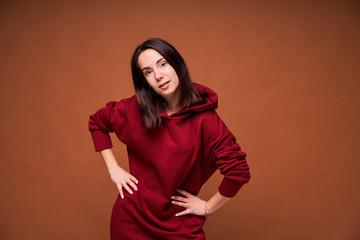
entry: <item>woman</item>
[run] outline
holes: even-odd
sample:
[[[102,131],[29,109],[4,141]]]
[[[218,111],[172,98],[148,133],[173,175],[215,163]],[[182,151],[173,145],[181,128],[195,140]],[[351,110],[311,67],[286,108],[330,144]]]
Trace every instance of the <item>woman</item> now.
[[[235,139],[215,111],[217,107],[217,94],[203,85],[192,83],[184,60],[173,46],[161,39],[150,39],[137,47],[132,58],[132,74],[136,95],[118,102],[110,102],[90,117],[89,125],[96,151],[99,151],[106,165],[112,180],[116,185],[120,194],[113,208],[111,220],[111,239],[157,239],[206,239],[202,227],[206,218],[236,194],[239,190],[250,178],[249,169],[245,159],[245,153],[241,151]],[[111,150],[112,144],[108,132],[114,132],[121,142],[127,145],[130,174],[119,166]],[[197,197],[201,187],[218,168],[224,176],[216,194],[207,201]]]

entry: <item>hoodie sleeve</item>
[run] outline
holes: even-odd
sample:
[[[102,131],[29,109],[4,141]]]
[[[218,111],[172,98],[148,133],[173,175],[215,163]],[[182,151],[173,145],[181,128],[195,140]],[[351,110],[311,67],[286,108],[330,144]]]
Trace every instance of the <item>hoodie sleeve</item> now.
[[[100,151],[112,147],[111,139],[109,133],[114,131],[118,134],[121,129],[122,128],[118,126],[123,126],[125,123],[125,107],[122,101],[118,102],[114,101],[110,101],[112,102],[107,103],[105,107],[100,109],[94,114],[90,116],[89,123],[89,130],[91,134],[95,147],[95,151]]]
[[[250,177],[249,168],[246,159],[246,154],[241,149],[235,138],[214,110],[207,120],[205,138],[205,143],[209,149],[210,155],[210,160],[216,165],[220,172],[224,177],[218,189],[222,195],[229,198],[234,197],[243,185],[249,181]]]

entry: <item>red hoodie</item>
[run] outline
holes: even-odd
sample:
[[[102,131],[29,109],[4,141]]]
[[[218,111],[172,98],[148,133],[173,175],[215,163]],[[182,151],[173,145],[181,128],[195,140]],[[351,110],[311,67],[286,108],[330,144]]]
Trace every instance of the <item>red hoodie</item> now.
[[[182,207],[171,204],[171,196],[178,195],[175,189],[182,189],[197,196],[202,186],[218,168],[224,177],[218,189],[223,196],[234,197],[243,184],[247,183],[250,178],[249,169],[245,159],[246,154],[240,150],[240,146],[236,142],[235,138],[227,128],[215,111],[218,98],[216,93],[210,89],[199,84],[194,84],[200,92],[208,92],[207,103],[182,110],[169,116],[164,111],[160,114],[163,119],[162,125],[154,131],[150,131],[141,126],[143,117],[140,113],[140,107],[136,96],[116,102],[115,101],[107,103],[106,107],[97,111],[94,115],[90,116],[89,127],[94,143],[96,152],[113,146],[108,132],[114,132],[121,142],[127,145],[130,169],[130,173],[138,179],[138,190],[131,195],[124,191],[125,199],[118,198],[114,206],[111,221],[111,239],[133,239],[137,240],[148,239],[206,239],[202,227],[205,220],[204,216],[188,215],[176,218],[175,214],[184,210]]]

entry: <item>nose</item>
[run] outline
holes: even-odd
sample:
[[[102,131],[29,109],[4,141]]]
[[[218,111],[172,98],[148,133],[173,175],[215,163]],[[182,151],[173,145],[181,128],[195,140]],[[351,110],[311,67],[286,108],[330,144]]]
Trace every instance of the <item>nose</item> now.
[[[163,80],[163,72],[162,74],[161,70],[157,69],[155,70],[154,71],[154,76],[157,81],[161,80],[162,78]]]

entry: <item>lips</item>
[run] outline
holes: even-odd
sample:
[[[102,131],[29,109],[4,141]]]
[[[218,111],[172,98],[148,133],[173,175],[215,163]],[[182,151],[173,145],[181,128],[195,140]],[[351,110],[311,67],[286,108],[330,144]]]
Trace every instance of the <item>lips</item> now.
[[[166,81],[168,82],[164,82],[163,84],[159,85],[159,88],[162,88],[166,86],[170,81]]]

